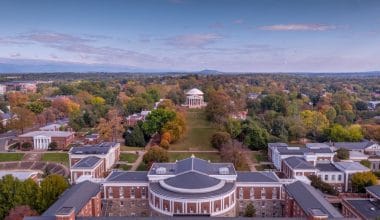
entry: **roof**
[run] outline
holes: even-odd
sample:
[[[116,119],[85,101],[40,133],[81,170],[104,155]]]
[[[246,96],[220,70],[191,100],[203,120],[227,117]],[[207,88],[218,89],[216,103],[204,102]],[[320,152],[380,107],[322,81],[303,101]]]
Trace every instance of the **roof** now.
[[[88,145],[72,147],[69,152],[71,154],[99,154],[97,155],[103,154],[107,154],[113,147],[118,146],[118,143],[114,142],[103,142],[103,143],[92,145]]]
[[[236,175],[236,172],[234,167],[232,163],[211,163],[205,160],[197,158],[192,156],[192,157],[185,159],[179,161],[174,163],[154,163],[151,168],[149,172],[149,175],[161,175],[156,173],[156,169],[162,167],[166,169],[164,175],[174,175],[184,173],[190,171],[196,171],[204,174],[211,175],[220,175],[219,170],[219,168],[227,168],[228,170],[228,174],[223,174],[226,175]]]
[[[74,185],[62,193],[58,200],[45,211],[41,216],[53,216],[64,207],[70,207],[74,208],[76,216],[90,199],[95,196],[100,192],[100,184],[87,181],[85,181]]]
[[[380,185],[374,185],[372,186],[366,187],[366,191],[370,193],[378,198],[380,198]]]
[[[370,171],[370,169],[357,162],[344,162],[340,161],[342,162],[336,162],[334,163],[337,168],[343,171]]]
[[[90,157],[86,157],[82,159],[78,162],[71,167],[73,168],[92,168],[102,160],[98,157],[94,156],[88,156]]]
[[[372,145],[376,143],[375,142],[369,141],[364,141],[360,142],[336,142],[328,143],[329,145],[334,147],[338,149],[340,148],[344,148],[350,150],[363,150]]]
[[[41,130],[52,130],[52,129],[54,130],[61,127],[63,125],[56,123],[52,123],[54,124],[50,124],[39,128]]]
[[[277,182],[279,181],[277,177],[274,172],[237,172],[237,182]]]
[[[361,152],[357,151],[349,151],[349,158],[352,159],[359,159],[357,158],[362,159],[368,159],[369,155],[367,155]]]
[[[335,166],[333,165],[335,164],[329,163],[317,163],[316,166],[317,169],[324,172],[339,172],[342,170],[340,170]]]
[[[315,170],[315,167],[304,159],[299,157],[289,157],[285,159],[284,158],[284,163],[285,161],[288,165],[290,167],[294,169],[310,169]]]
[[[73,132],[61,131],[32,131],[18,136],[21,137],[31,137],[40,136],[57,137],[68,137],[74,134]]]
[[[268,143],[268,147],[271,148],[283,147],[287,147],[289,146],[285,143],[279,142],[275,142],[277,143]]]
[[[307,143],[306,146],[308,148],[329,148],[331,147],[327,144],[323,143]]]
[[[330,148],[313,148],[295,147],[281,147],[276,150],[282,155],[302,155],[306,153],[325,153],[329,154],[334,153]]]
[[[312,210],[319,210],[318,213],[322,213],[326,214],[330,218],[342,218],[343,216],[325,199],[323,197],[315,188],[300,181],[297,181],[289,185],[285,185],[285,189],[288,194],[292,197],[303,210],[306,213],[316,212]]]
[[[185,189],[199,189],[211,187],[216,185],[222,181],[219,179],[214,178],[207,175],[192,171],[190,171],[164,180],[165,183],[173,187]]]
[[[377,219],[380,215],[380,203],[378,202],[372,201],[368,199],[346,199],[345,201],[366,219]]]
[[[204,93],[198,89],[196,88],[194,88],[192,89],[187,92],[186,91],[186,95],[203,95]]]
[[[105,183],[110,182],[148,182],[148,178],[147,176],[148,172],[144,171],[113,171],[106,179]]]

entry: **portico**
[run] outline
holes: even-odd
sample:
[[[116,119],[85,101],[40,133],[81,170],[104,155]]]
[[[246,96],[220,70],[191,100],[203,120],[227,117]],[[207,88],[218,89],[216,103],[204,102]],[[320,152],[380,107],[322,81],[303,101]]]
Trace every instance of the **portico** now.
[[[203,98],[204,93],[198,89],[194,88],[190,90],[186,93],[186,103],[185,105],[190,108],[201,108],[207,105],[206,104],[204,101],[204,96]]]

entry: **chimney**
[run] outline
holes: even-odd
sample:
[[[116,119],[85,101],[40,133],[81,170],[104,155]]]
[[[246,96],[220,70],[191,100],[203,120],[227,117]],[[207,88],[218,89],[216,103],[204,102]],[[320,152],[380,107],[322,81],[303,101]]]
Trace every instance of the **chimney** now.
[[[59,220],[73,220],[77,219],[75,217],[75,208],[73,207],[63,207],[57,211],[55,215],[56,218],[54,219]]]

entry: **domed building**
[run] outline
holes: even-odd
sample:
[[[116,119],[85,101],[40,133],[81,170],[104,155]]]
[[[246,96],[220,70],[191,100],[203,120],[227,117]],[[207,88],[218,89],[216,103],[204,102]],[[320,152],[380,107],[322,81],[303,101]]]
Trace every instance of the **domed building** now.
[[[187,106],[189,108],[201,108],[207,105],[206,104],[204,101],[204,96],[203,98],[204,93],[198,89],[197,88],[193,88],[185,93],[186,95],[186,101],[185,106]]]

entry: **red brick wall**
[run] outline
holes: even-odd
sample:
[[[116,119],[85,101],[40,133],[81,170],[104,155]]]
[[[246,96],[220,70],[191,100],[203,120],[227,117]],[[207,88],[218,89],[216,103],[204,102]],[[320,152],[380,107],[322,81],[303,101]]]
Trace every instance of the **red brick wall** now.
[[[90,199],[86,204],[80,211],[78,214],[78,216],[100,216],[101,212],[101,196],[100,192],[94,197]]]

